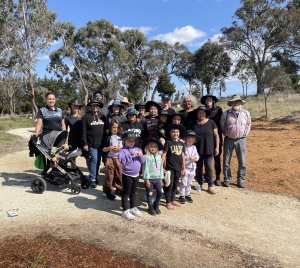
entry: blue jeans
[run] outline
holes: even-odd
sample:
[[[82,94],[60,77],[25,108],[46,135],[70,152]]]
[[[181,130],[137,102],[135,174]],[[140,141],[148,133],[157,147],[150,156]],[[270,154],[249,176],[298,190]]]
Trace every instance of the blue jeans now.
[[[161,180],[159,179],[149,179],[150,184],[150,188],[146,188],[146,190],[147,202],[149,206],[152,206],[152,201],[151,203],[152,195],[149,194],[153,192],[153,189],[157,190],[156,191],[156,197],[155,204],[158,205],[160,201],[162,194],[162,187]]]
[[[238,161],[237,182],[240,183],[244,183],[246,171],[246,139],[244,138],[236,140],[225,137],[224,141],[223,156],[223,163],[224,181],[226,181],[230,182],[232,178],[231,174],[230,163],[232,155],[233,150],[235,150],[237,157]]]
[[[97,177],[100,165],[100,162],[102,154],[102,148],[90,148],[89,146],[90,165],[89,168],[89,177],[90,181],[95,181]]]

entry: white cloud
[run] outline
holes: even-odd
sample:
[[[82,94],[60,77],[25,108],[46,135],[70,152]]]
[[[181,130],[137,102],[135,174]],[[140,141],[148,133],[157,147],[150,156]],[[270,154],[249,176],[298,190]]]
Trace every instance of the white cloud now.
[[[164,34],[160,34],[152,38],[153,39],[157,39],[162,41],[166,41],[167,43],[174,44],[178,42],[182,44],[186,44],[203,37],[206,36],[206,33],[193,27],[193,26],[188,25],[186,26],[181,28],[177,28],[172,32],[171,32]]]
[[[198,42],[192,42],[188,44],[190,46],[200,48],[202,45],[208,41],[208,39],[206,39],[206,40]],[[220,34],[215,34],[213,37],[209,38],[212,42],[217,42],[219,41],[219,37],[223,36]]]
[[[124,26],[122,27],[114,26],[117,28],[122,31],[134,29],[138,29],[141,32],[146,35],[150,32],[154,30],[155,30],[155,28],[148,26],[132,27],[128,27]]]
[[[50,60],[49,56],[47,55],[42,56],[38,57],[38,60]]]

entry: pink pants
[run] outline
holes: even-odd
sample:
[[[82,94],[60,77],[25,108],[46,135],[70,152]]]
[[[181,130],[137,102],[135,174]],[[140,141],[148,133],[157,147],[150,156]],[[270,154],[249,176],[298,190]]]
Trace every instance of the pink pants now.
[[[185,176],[181,178],[180,189],[180,196],[186,196],[190,195],[192,182],[194,178],[195,173],[194,169],[186,169],[186,176]]]

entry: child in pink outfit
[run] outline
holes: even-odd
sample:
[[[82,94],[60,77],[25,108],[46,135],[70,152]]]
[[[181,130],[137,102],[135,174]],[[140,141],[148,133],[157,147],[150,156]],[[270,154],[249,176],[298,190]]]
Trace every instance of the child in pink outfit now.
[[[188,130],[185,135],[184,137],[185,143],[185,148],[184,152],[186,165],[186,175],[181,178],[179,203],[181,204],[185,204],[185,200],[190,203],[193,203],[193,200],[190,195],[191,189],[191,185],[195,175],[195,162],[199,160],[199,156],[196,148],[194,144],[195,142],[196,144],[197,137],[199,138],[201,137],[197,136],[195,132],[191,130]]]

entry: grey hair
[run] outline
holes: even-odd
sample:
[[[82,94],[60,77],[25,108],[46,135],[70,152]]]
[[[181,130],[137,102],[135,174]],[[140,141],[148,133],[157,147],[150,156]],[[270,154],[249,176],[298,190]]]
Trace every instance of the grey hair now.
[[[194,108],[196,108],[198,104],[198,102],[196,96],[190,94],[185,96],[184,96],[182,100],[181,106],[183,109],[184,100],[187,98],[191,100],[192,106]]]

